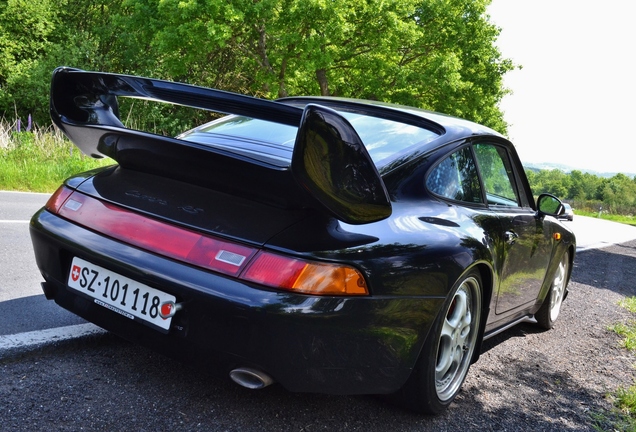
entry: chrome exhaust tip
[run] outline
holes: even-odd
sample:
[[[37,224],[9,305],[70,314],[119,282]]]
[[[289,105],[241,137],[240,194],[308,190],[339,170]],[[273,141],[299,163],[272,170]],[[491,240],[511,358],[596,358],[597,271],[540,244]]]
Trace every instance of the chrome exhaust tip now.
[[[234,382],[246,388],[255,390],[265,388],[274,382],[270,376],[261,371],[252,368],[241,367],[232,370],[229,375]]]

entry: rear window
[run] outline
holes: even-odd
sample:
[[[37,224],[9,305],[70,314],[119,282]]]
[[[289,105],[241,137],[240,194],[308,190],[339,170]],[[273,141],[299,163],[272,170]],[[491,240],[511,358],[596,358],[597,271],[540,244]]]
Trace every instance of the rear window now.
[[[250,140],[259,141],[293,147],[295,140],[297,127],[239,116],[228,116],[205,125],[198,129],[199,132],[238,137]]]
[[[350,122],[362,140],[376,166],[381,165],[383,161],[391,160],[413,145],[427,143],[438,137],[437,133],[427,129],[390,120],[348,112],[338,112]],[[256,119],[231,115],[205,125],[197,129],[196,133],[206,133],[231,137],[237,137],[252,141],[256,141],[283,146],[292,149],[295,142],[297,127],[284,125]]]

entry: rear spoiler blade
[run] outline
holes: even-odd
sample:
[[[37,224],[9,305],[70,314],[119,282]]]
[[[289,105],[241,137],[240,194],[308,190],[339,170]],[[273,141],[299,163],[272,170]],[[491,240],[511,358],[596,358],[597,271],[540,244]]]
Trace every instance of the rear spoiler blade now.
[[[52,78],[50,108],[52,120],[83,153],[95,157],[111,157],[125,167],[128,161],[118,147],[125,142],[128,153],[136,141],[146,149],[155,141],[157,146],[176,145],[200,147],[194,143],[126,128],[120,120],[117,100],[118,96],[144,99],[254,118],[299,127],[293,152],[290,170],[297,183],[318,203],[318,207],[346,223],[359,224],[378,221],[391,215],[391,205],[385,185],[361,140],[349,122],[335,111],[318,105],[308,104],[304,109],[286,104],[223,91],[185,84],[126,75],[90,72],[67,68],[56,68]],[[134,164],[135,169],[144,169],[138,162]],[[210,146],[205,152],[216,152]]]
[[[224,91],[180,83],[134,76],[86,71],[68,68],[58,68],[53,72],[51,91],[51,113],[57,125],[57,116],[62,116],[68,121],[89,124],[97,124],[124,127],[119,120],[116,96],[135,98],[180,105],[223,113],[240,115],[295,126],[299,126],[302,115],[302,109],[280,103]]]

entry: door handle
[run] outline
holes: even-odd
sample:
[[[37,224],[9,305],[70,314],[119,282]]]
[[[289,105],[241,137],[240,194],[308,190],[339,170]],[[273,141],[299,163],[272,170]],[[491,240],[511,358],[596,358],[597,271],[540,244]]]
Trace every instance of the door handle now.
[[[506,231],[504,234],[504,238],[507,243],[511,245],[515,243],[518,237],[518,235],[513,231]]]

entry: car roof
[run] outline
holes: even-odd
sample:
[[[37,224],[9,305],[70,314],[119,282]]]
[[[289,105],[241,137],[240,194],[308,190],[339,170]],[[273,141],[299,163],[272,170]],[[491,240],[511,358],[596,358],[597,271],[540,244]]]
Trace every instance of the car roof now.
[[[361,116],[374,117],[408,125],[432,132],[431,139],[425,139],[418,143],[407,144],[387,157],[379,159],[372,155],[377,168],[383,174],[396,168],[416,155],[427,153],[449,143],[473,136],[495,136],[503,139],[503,136],[492,129],[471,121],[423,109],[401,105],[368,100],[332,97],[308,96],[281,98],[275,102],[302,109],[311,104],[323,106],[345,114],[349,113]],[[240,136],[242,146],[238,147],[232,144],[234,134],[230,132],[222,135],[215,134],[214,146],[221,146],[230,151],[246,155],[282,167],[288,166],[291,159],[292,147],[281,146],[274,141],[268,142],[264,135],[254,136]],[[206,137],[208,133],[207,128],[221,120],[219,119],[185,132],[177,138],[211,144]],[[362,137],[365,144],[374,147],[372,143]],[[236,117],[234,114],[227,117]],[[248,118],[249,116],[238,116]]]
[[[356,112],[383,117],[393,113],[402,114],[394,119],[418,118],[423,122],[425,127],[432,128],[441,135],[447,135],[447,139],[461,136],[482,135],[492,135],[504,138],[503,135],[492,129],[474,122],[456,117],[420,108],[397,104],[361,99],[320,96],[299,96],[279,99],[278,101],[292,105],[301,106],[311,103],[322,105],[336,109],[350,109]]]

